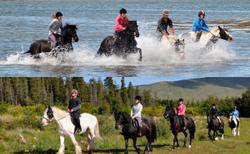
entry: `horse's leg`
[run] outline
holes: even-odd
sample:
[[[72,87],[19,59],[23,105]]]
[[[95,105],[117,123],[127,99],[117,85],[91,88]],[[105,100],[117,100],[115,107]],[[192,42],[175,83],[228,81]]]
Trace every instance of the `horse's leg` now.
[[[240,125],[238,121],[237,130],[237,135],[240,136]]]
[[[144,150],[144,153],[149,153],[151,149],[151,140],[150,136],[145,137],[147,138],[147,143]]]
[[[214,131],[213,136],[214,140],[218,140],[218,135],[217,131],[218,130]]]
[[[124,136],[125,142],[125,154],[128,154],[128,138],[125,138]]]
[[[187,131],[183,131],[184,137],[184,148],[186,145],[187,135],[189,135],[185,132]]]
[[[209,127],[208,132],[208,133],[210,140],[214,140],[213,139],[211,135],[211,129]]]
[[[142,50],[139,48],[137,48],[137,50],[139,53],[139,59],[137,60],[142,61]]]
[[[93,151],[93,138],[91,134],[89,132],[87,136],[88,136],[88,144],[87,149],[89,153],[92,153]]]
[[[64,154],[65,147],[64,142],[64,135],[60,133],[60,147],[57,153],[58,154]]]
[[[75,149],[76,154],[82,154],[82,152],[81,148],[76,140],[74,135],[72,134],[70,134],[70,138],[71,138],[73,145],[74,143]]]
[[[133,145],[135,149],[138,154],[140,153],[140,149],[138,147],[137,149],[136,142],[137,142],[137,138],[133,138]]]

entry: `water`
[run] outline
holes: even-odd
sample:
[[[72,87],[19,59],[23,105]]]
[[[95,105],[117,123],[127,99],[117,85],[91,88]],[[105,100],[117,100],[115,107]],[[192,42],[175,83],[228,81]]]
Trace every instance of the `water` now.
[[[250,4],[248,0],[221,0],[214,2],[210,0],[199,1],[189,0],[181,0],[177,2],[174,0],[167,1],[157,0],[129,0],[125,1],[105,0],[42,0],[28,0],[22,1],[16,0],[6,1],[0,1],[0,76],[84,76],[85,78],[113,76],[114,77],[126,76],[138,83],[147,83],[164,80],[175,80],[204,77],[221,76],[227,77],[232,76],[250,76],[250,46],[249,42],[250,36],[250,27],[236,27],[239,22],[249,20]],[[211,27],[218,25],[224,26],[228,28],[234,39],[232,43],[220,41],[212,51],[208,53],[203,53],[196,47],[192,45],[187,46],[185,50],[186,54],[184,59],[180,58],[177,54],[171,51],[166,51],[155,38],[155,31],[157,22],[161,15],[161,11],[167,7],[170,11],[170,17],[174,22],[176,33],[178,34],[190,31],[193,19],[197,16],[197,12],[201,9],[206,10],[206,19]],[[74,45],[75,51],[57,59],[45,56],[40,60],[35,60],[27,56],[22,56],[21,53],[27,50],[32,41],[43,38],[47,38],[48,31],[47,27],[50,20],[51,13],[58,10],[62,11],[64,15],[63,23],[68,23],[77,24],[80,41]],[[133,55],[126,60],[115,57],[105,57],[95,58],[95,54],[98,49],[101,42],[104,37],[113,33],[114,20],[118,13],[121,7],[127,8],[129,19],[138,21],[141,37],[137,39],[138,45],[143,51],[143,62],[137,62],[138,55]]]

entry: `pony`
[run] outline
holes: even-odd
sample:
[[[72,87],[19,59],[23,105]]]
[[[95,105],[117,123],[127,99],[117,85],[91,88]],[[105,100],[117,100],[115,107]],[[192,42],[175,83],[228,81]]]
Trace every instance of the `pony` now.
[[[65,52],[72,51],[73,49],[72,43],[73,41],[78,42],[79,40],[77,33],[77,26],[75,25],[66,24],[63,28],[61,39],[62,40],[58,42],[61,43],[56,47],[55,48],[51,48],[51,45],[49,41],[44,39],[38,40],[37,40],[31,44],[29,50],[26,52],[24,53],[26,54],[28,53],[32,55],[37,55],[44,52],[45,53],[52,52],[54,56],[55,55],[59,52]]]
[[[113,36],[108,36],[102,41],[100,46],[97,52],[97,57],[98,55],[102,55],[109,56],[114,55],[125,58],[129,55],[139,53],[139,61],[143,60],[142,59],[142,51],[140,48],[136,47],[137,43],[135,39],[135,37],[139,37],[139,32],[138,28],[137,21],[129,21],[128,24],[128,28],[122,33],[121,34],[120,38],[116,38]]]
[[[120,133],[124,136],[125,142],[125,154],[129,153],[128,152],[128,141],[130,137],[133,141],[133,145],[137,153],[140,153],[140,149],[136,147],[137,138],[140,137],[145,136],[147,140],[147,143],[145,147],[144,154],[145,152],[149,153],[149,151],[152,151],[152,143],[155,141],[156,137],[156,126],[154,120],[150,119],[142,118],[142,125],[141,132],[141,136],[138,136],[138,131],[137,127],[139,126],[135,126],[134,122],[129,114],[125,112],[116,112],[114,113],[115,123],[115,128],[118,129],[121,127],[122,127],[122,132]]]
[[[184,148],[186,145],[187,137],[188,135],[186,131],[181,128],[181,117],[178,116],[175,111],[173,107],[171,105],[170,107],[166,107],[165,111],[163,116],[164,116],[165,119],[169,119],[170,121],[170,128],[174,136],[173,143],[173,150],[175,147],[175,142],[177,143],[177,147],[179,147],[179,144],[177,136],[179,132],[181,132],[183,133],[185,137],[184,138]],[[192,118],[188,117],[185,117],[186,122],[185,125],[186,129],[188,129],[189,133],[189,144],[188,148],[191,148],[192,140],[194,139],[195,135],[196,127],[194,122]]]
[[[218,118],[217,118],[212,115],[207,114],[209,115],[207,115],[208,131],[208,135],[211,140],[218,140],[218,131],[220,132],[221,136],[221,140],[225,139],[224,138],[224,122],[222,118],[220,118],[221,122],[221,125],[219,122]],[[213,131],[213,136],[211,136],[211,131]]]
[[[52,107],[48,106],[44,112],[42,119],[42,124],[43,126],[47,126],[49,122],[53,120],[53,119],[57,122],[59,130],[60,138],[60,147],[58,151],[58,154],[64,154],[65,148],[64,142],[64,138],[66,135],[70,137],[72,142],[74,145],[76,154],[81,154],[82,152],[80,145],[78,143],[75,138],[74,130],[74,126],[71,120],[70,114],[56,107]],[[99,132],[99,127],[97,118],[95,116],[88,113],[82,113],[80,117],[80,122],[82,129],[81,133],[87,133],[88,144],[87,149],[90,153],[92,153],[93,147],[93,142],[94,138],[101,138]]]
[[[240,134],[239,128],[240,130],[239,125],[240,127],[240,121],[234,116],[230,116],[229,119],[229,127],[231,128],[232,134],[233,136],[237,136],[235,135],[239,136]]]
[[[203,48],[207,49],[211,49],[213,45],[217,43],[219,39],[221,39],[227,41],[232,41],[233,39],[232,35],[230,34],[228,30],[219,26],[213,28],[208,32],[203,32],[202,30],[200,38],[198,42],[200,43]],[[185,39],[191,38],[193,43],[194,42],[195,42],[197,36],[195,32],[192,31],[192,32],[185,33],[180,35],[180,37]]]

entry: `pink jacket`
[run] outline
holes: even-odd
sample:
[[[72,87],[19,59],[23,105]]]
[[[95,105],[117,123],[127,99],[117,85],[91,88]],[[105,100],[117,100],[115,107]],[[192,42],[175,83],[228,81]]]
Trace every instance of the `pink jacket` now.
[[[184,104],[179,105],[176,109],[176,114],[179,115],[185,115],[186,107]]]
[[[125,18],[120,15],[118,15],[116,19],[115,26],[115,31],[118,32],[124,31],[128,26],[128,19],[126,16]]]

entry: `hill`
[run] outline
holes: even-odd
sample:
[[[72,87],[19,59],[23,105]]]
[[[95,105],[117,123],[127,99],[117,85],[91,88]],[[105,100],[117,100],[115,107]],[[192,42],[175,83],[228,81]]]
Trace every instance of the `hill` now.
[[[216,96],[219,98],[241,96],[242,93],[246,91],[247,87],[249,87],[250,83],[250,77],[207,77],[205,78],[195,79],[176,81],[171,82],[169,81],[160,82],[152,84],[139,86],[140,91],[146,90],[150,90],[152,96],[155,96],[159,98],[166,99],[166,98],[177,99],[181,97],[185,98],[185,100],[195,100],[193,101],[203,100],[210,96]]]

